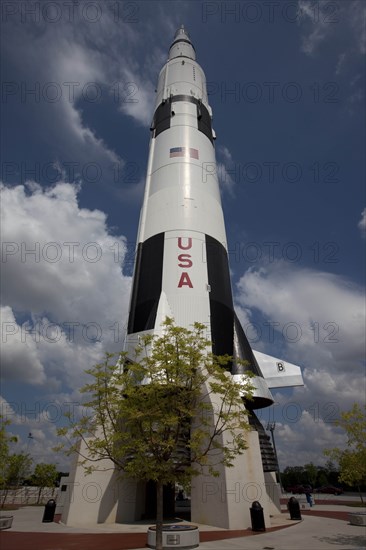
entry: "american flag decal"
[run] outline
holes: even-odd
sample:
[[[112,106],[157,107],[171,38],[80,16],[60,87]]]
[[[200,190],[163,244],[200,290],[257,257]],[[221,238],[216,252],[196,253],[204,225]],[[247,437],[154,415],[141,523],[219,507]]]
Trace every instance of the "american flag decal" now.
[[[170,158],[179,157],[185,157],[189,156],[190,158],[199,159],[199,152],[197,149],[184,147],[176,147],[170,149]]]

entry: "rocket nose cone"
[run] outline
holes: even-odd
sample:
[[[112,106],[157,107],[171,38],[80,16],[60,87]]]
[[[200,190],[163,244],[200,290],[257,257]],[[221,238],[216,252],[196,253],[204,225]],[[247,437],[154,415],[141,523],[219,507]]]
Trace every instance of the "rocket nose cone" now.
[[[174,37],[174,41],[178,39],[184,39],[189,41],[190,43],[190,38],[188,33],[184,27],[183,23],[181,26],[176,32]]]
[[[172,43],[169,50],[169,60],[174,58],[183,56],[194,60],[196,59],[194,46],[191,41],[188,33],[182,24],[181,26],[176,32]]]

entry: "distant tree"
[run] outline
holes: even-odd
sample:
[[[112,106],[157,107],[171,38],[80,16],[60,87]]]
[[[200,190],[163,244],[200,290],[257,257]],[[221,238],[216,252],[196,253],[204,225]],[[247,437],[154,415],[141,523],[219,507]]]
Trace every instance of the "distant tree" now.
[[[325,464],[325,469],[327,477],[327,483],[334,485],[338,483],[339,472],[337,467],[333,461],[329,460],[327,460]]]
[[[317,481],[317,485],[319,485],[319,487],[323,486],[328,485],[328,478],[325,472],[326,471],[321,470],[318,474]]]
[[[10,452],[11,443],[16,443],[18,439],[17,437],[9,434],[7,428],[10,424],[9,420],[5,419],[3,415],[0,415],[0,488],[4,490],[1,506],[3,507],[6,501],[9,488],[17,487],[22,484],[23,481],[30,471],[32,460],[28,454],[22,453],[18,454]]]
[[[6,483],[8,487],[10,486],[17,487],[23,484],[23,482],[30,473],[33,460],[29,454],[23,453],[13,454],[9,455],[8,460],[8,464],[6,470]]]
[[[304,465],[304,469],[307,479],[307,483],[308,483],[314,487],[316,484],[318,473],[318,467],[316,466],[311,462],[309,463]]]
[[[285,488],[291,486],[303,483],[304,481],[304,466],[287,466],[284,470],[282,476],[282,482]]]
[[[7,479],[7,471],[9,460],[10,452],[9,448],[9,444],[17,441],[17,437],[8,434],[6,427],[10,425],[10,421],[4,418],[3,415],[0,415],[0,488],[6,487]]]
[[[54,487],[58,477],[58,473],[57,469],[55,465],[50,464],[41,463],[36,465],[34,472],[31,478],[32,485],[40,487],[39,488],[37,503],[38,505],[40,501],[43,489],[47,487]]]
[[[327,460],[324,467],[328,473],[337,473],[337,469],[336,466],[332,460]]]
[[[362,407],[355,402],[353,406],[349,411],[342,412],[336,424],[345,430],[347,437],[347,448],[342,450],[338,448],[327,449],[324,451],[325,455],[338,462],[340,468],[339,481],[352,486],[357,486],[360,494],[361,501],[363,502],[360,486],[366,483],[366,407]]]
[[[16,453],[8,455],[6,464],[2,476],[3,478],[2,483],[2,487],[4,490],[2,501],[2,508],[5,504],[7,499],[9,489],[16,489],[23,484],[24,480],[30,473],[33,460],[28,454],[23,453],[15,454]]]
[[[234,382],[228,370],[232,358],[228,356],[214,356],[209,351],[212,343],[203,337],[204,326],[196,322],[191,330],[175,326],[173,320],[166,318],[161,336],[141,336],[141,345],[136,348],[136,362],[130,363],[123,354],[117,365],[112,354],[107,354],[105,362],[87,371],[94,380],[83,388],[91,397],[85,405],[90,408],[91,414],[78,421],[69,416],[70,426],[59,430],[59,435],[69,436],[71,443],[68,453],[78,452],[80,439],[84,441],[88,453],[80,458],[88,473],[99,468],[97,462],[108,457],[116,469],[132,479],[155,482],[157,499],[156,532],[156,550],[162,549],[163,512],[163,486],[177,482],[184,486],[188,484],[193,476],[207,470],[213,475],[217,475],[216,467],[220,464],[232,466],[234,458],[246,450],[245,433],[249,427],[242,399],[251,397],[252,388],[249,378],[241,384]],[[217,406],[214,411],[209,398],[214,399]]]

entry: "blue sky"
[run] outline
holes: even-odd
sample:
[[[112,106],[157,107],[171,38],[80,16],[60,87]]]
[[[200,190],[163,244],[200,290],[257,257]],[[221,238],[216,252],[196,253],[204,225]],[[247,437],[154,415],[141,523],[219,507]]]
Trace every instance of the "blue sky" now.
[[[364,400],[365,316],[363,288],[365,273],[364,253],[366,225],[365,172],[364,56],[366,51],[365,6],[361,0],[308,2],[300,0],[275,2],[78,2],[39,2],[3,1],[2,6],[2,226],[2,411],[11,419],[13,432],[21,436],[16,450],[29,448],[36,461],[52,461],[67,469],[67,461],[50,451],[56,440],[55,430],[63,413],[81,403],[78,389],[85,380],[84,369],[99,360],[105,350],[119,350],[123,345],[139,211],[142,200],[156,82],[176,29],[183,23],[189,32],[208,83],[216,139],[216,151],[227,231],[234,298],[244,327],[255,348],[303,366],[304,388],[275,392],[276,406],[261,413],[263,420],[276,419],[276,438],[281,466],[310,462],[323,463],[322,448],[345,441],[333,424],[340,410]],[[29,446],[26,438],[29,432],[34,436]]]

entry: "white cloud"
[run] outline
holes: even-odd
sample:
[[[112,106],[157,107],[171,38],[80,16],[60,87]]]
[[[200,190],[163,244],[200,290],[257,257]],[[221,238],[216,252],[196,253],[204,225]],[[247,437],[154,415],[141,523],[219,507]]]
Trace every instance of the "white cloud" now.
[[[320,17],[316,9],[306,0],[299,0],[299,11],[302,15],[301,21],[311,22],[312,23],[310,32],[302,37],[302,50],[308,54],[313,54],[321,42],[323,42],[330,31],[328,23],[328,25],[324,23],[324,18]],[[316,7],[320,10],[324,3],[320,1]]]
[[[336,59],[334,70],[334,74],[341,79],[345,102],[344,106],[347,113],[352,116],[357,115],[362,107],[364,100],[364,86],[361,81],[362,77],[361,63],[363,63],[363,57],[366,51],[366,28],[365,24],[366,12],[366,6],[364,0],[352,0],[348,2],[330,3],[323,0],[314,4],[305,0],[299,0],[299,7],[302,11],[302,16],[299,22],[302,29],[302,51],[309,55],[315,56],[326,49],[331,55],[330,59]]]
[[[347,56],[345,52],[344,52],[339,55],[338,60],[336,67],[335,74],[337,75],[341,74],[342,70],[343,67]]]
[[[361,214],[361,218],[359,222],[358,221],[358,226],[361,231],[362,235],[365,236],[366,234],[366,208],[364,208]]]
[[[321,0],[316,3],[312,3],[307,0],[298,0],[299,12],[302,16],[298,19],[301,26],[305,27],[305,31],[302,36],[302,51],[309,55],[315,54],[323,42],[333,37],[338,40],[340,31],[346,31],[348,35],[348,42],[350,46],[350,51],[357,51],[362,54],[366,52],[365,4],[363,0],[353,0],[348,2],[334,3],[330,3],[326,0]],[[340,60],[343,64],[341,57],[346,53],[342,53],[339,59],[337,67],[339,71],[340,65]]]
[[[354,0],[349,6],[350,23],[357,41],[357,45],[360,53],[365,54],[366,52],[366,27],[365,23],[366,15],[366,9],[365,4],[363,0]]]
[[[152,119],[155,100],[155,84],[151,81],[147,83],[145,76],[137,70],[134,73],[127,65],[121,68],[121,81],[123,85],[120,90],[118,95],[119,103],[119,109],[125,114],[129,115],[142,125],[149,126]]]
[[[306,411],[294,422],[285,423],[280,422],[276,423],[276,442],[280,442],[278,454],[279,462],[282,469],[288,466],[303,465],[310,462],[319,465],[324,465],[328,459],[323,453],[323,449],[338,446],[343,447],[346,443],[346,437],[341,433],[335,430],[333,424],[326,422],[317,415],[316,408],[310,412]]]
[[[1,298],[3,306],[3,329],[7,326],[8,334],[3,351],[6,360],[3,375],[13,379],[41,384],[47,382],[48,389],[59,390],[61,382],[72,388],[80,383],[83,371],[101,357],[104,349],[119,350],[123,347],[124,330],[127,313],[131,279],[122,274],[122,266],[126,251],[125,237],[113,236],[108,231],[106,216],[102,211],[79,208],[77,197],[78,188],[68,183],[61,183],[52,188],[43,190],[37,185],[2,188],[3,250],[3,281]]]
[[[3,249],[2,265],[3,273],[1,318],[2,324],[2,381],[5,392],[9,382],[18,383],[18,390],[11,402],[1,401],[1,409],[11,421],[10,431],[22,437],[13,447],[14,452],[29,452],[36,462],[58,462],[58,468],[68,470],[68,461],[60,455],[55,455],[52,449],[58,442],[56,428],[67,411],[80,409],[81,397],[78,390],[86,381],[85,370],[100,360],[105,350],[118,351],[122,349],[130,290],[131,278],[123,275],[122,267],[126,252],[125,237],[111,235],[108,229],[106,215],[101,211],[81,208],[78,203],[78,186],[63,182],[45,190],[33,182],[25,186],[10,188],[3,186],[1,206]],[[33,386],[32,392],[22,390],[29,384]],[[28,433],[32,433],[32,439],[27,438]]]
[[[264,321],[262,328],[271,323],[274,328],[272,343],[265,343],[265,352],[302,366],[304,386],[276,392],[274,398],[276,403],[272,412],[262,411],[264,417],[270,413],[278,422],[276,436],[281,466],[301,464],[312,461],[316,464],[325,463],[322,448],[345,444],[344,438],[333,425],[341,410],[349,409],[354,402],[365,402],[365,374],[364,357],[365,319],[364,299],[361,289],[340,276],[287,264],[283,262],[274,262],[259,269],[248,269],[237,284],[236,302],[246,311],[246,318],[252,321],[259,314]]]
[[[228,148],[226,146],[220,145],[218,148],[219,153],[221,154],[224,159],[228,162],[233,162],[232,155]]]
[[[89,44],[91,25],[80,26],[60,24],[56,28],[52,25],[46,25],[43,33],[35,33],[31,25],[24,24],[17,27],[15,32],[9,32],[9,26],[4,27],[8,34],[6,45],[10,59],[14,59],[14,65],[22,59],[21,73],[29,89],[35,88],[37,82],[39,87],[39,97],[36,102],[31,94],[25,96],[26,103],[35,105],[34,113],[38,124],[42,124],[42,129],[45,140],[51,140],[58,152],[59,158],[71,157],[75,162],[86,163],[91,159],[95,162],[121,162],[119,156],[82,121],[82,114],[77,107],[78,100],[82,97],[93,97],[95,92],[102,92],[102,84],[107,80],[105,55],[91,48]],[[102,32],[102,27],[95,26],[94,31]]]
[[[340,372],[348,361],[348,368],[356,368],[363,356],[363,343],[365,316],[362,290],[343,278],[333,274],[293,266],[284,262],[274,262],[259,269],[250,268],[239,281],[237,298],[239,305],[257,309],[271,321],[279,324],[275,328],[283,333],[288,349],[293,357],[299,359],[306,357],[305,364],[311,366],[310,355],[327,362],[327,367]],[[287,323],[294,323],[294,330],[283,331]]]
[[[38,99],[31,93],[21,100],[20,86],[16,97],[10,99],[25,102],[32,108],[28,110],[35,128],[42,127],[42,140],[52,144],[52,150],[57,152],[51,161],[79,163],[74,171],[79,174],[87,163],[97,163],[106,175],[112,173],[112,167],[124,162],[118,153],[86,120],[79,100],[86,98],[86,105],[94,106],[94,113],[98,113],[98,106],[106,101],[113,102],[116,111],[129,115],[138,123],[148,126],[151,121],[157,75],[166,53],[153,46],[139,62],[139,45],[150,39],[157,29],[147,29],[145,24],[131,25],[121,19],[117,22],[112,9],[103,9],[101,19],[93,24],[80,15],[82,6],[81,1],[72,25],[62,19],[55,24],[36,25],[31,17],[23,22],[12,17],[4,28],[4,53],[16,71],[17,78],[30,90],[39,87]],[[118,123],[120,133],[124,131],[125,118],[121,115]],[[162,29],[172,24],[167,17],[162,23]]]
[[[221,188],[223,192],[228,192],[232,196],[234,196],[235,179],[233,179],[232,174],[236,174],[236,166],[233,160],[232,154],[226,146],[219,145],[218,149],[218,153],[219,159],[222,159],[222,162],[217,160],[217,170],[220,188]]]
[[[25,332],[17,323],[12,310],[9,306],[1,307],[2,347],[1,359],[2,365],[2,379],[22,380],[24,382],[32,384],[40,384],[45,382],[46,378],[43,365],[39,357],[36,342],[31,338],[25,339]]]

